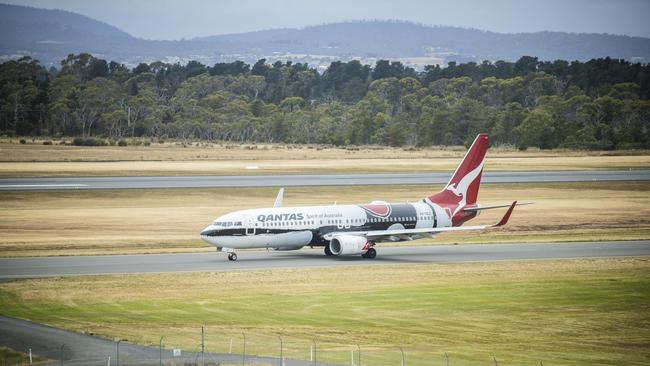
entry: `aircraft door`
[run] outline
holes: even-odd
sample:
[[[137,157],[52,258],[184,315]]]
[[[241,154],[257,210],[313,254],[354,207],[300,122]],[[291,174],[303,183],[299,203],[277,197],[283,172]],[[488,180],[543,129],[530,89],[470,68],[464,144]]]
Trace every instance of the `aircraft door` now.
[[[246,235],[255,235],[255,229],[256,231],[255,223],[252,217],[246,217],[244,221]]]

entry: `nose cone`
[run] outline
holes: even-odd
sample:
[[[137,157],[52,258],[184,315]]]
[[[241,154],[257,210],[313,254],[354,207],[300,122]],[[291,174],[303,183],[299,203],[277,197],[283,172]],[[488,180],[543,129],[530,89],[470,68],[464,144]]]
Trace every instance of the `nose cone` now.
[[[203,236],[207,236],[215,231],[215,228],[211,225],[208,226],[202,230],[200,235],[203,237]]]
[[[216,240],[215,242],[217,231],[218,233],[218,228],[214,226],[210,225],[209,226],[202,230],[200,234],[202,240],[212,245],[216,245]]]

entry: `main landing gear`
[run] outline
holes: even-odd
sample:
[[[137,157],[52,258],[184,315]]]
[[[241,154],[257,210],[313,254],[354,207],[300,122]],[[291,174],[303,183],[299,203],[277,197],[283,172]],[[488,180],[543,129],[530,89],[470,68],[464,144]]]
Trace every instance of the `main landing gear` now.
[[[233,252],[232,252],[228,254],[228,260],[231,261],[236,261],[237,259],[237,254]]]
[[[329,245],[330,244],[326,244],[324,247],[324,252],[326,256],[331,256],[335,255],[331,252]]]
[[[362,255],[363,258],[372,259],[373,259],[376,257],[377,253],[375,249],[371,247],[371,249],[370,247],[366,253]]]

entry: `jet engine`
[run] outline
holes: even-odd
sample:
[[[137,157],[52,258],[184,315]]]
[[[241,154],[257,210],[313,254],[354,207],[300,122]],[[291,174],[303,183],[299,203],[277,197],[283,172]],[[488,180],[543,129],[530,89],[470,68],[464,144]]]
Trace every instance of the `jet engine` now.
[[[332,238],[329,244],[329,249],[333,255],[353,255],[364,254],[368,251],[369,247],[367,239],[363,237],[351,235],[342,235]]]

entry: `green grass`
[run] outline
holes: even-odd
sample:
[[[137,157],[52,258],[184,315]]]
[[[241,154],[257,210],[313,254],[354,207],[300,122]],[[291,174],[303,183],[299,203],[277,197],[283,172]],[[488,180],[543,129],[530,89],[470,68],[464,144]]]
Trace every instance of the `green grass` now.
[[[10,348],[6,347],[0,347],[0,362],[3,366],[6,365],[29,365],[29,354],[18,352]],[[47,359],[32,354],[32,358],[33,364],[43,364]]]
[[[158,275],[109,276],[32,280],[0,284],[0,307],[2,313],[81,331],[90,332],[111,338],[124,337],[141,344],[157,344],[160,335],[164,335],[168,346],[196,349],[200,339],[200,325],[206,325],[208,351],[227,352],[232,338],[234,353],[241,352],[242,330],[247,334],[247,351],[252,354],[275,355],[279,352],[277,335],[284,336],[286,357],[308,359],[312,339],[316,339],[318,360],[349,364],[351,350],[360,344],[365,365],[399,365],[399,346],[404,347],[409,365],[441,364],[445,351],[455,365],[474,365],[490,363],[494,355],[501,364],[538,365],[540,360],[549,365],[642,365],[650,362],[650,262],[646,259],[579,260],[367,267],[363,266],[323,269]]]

